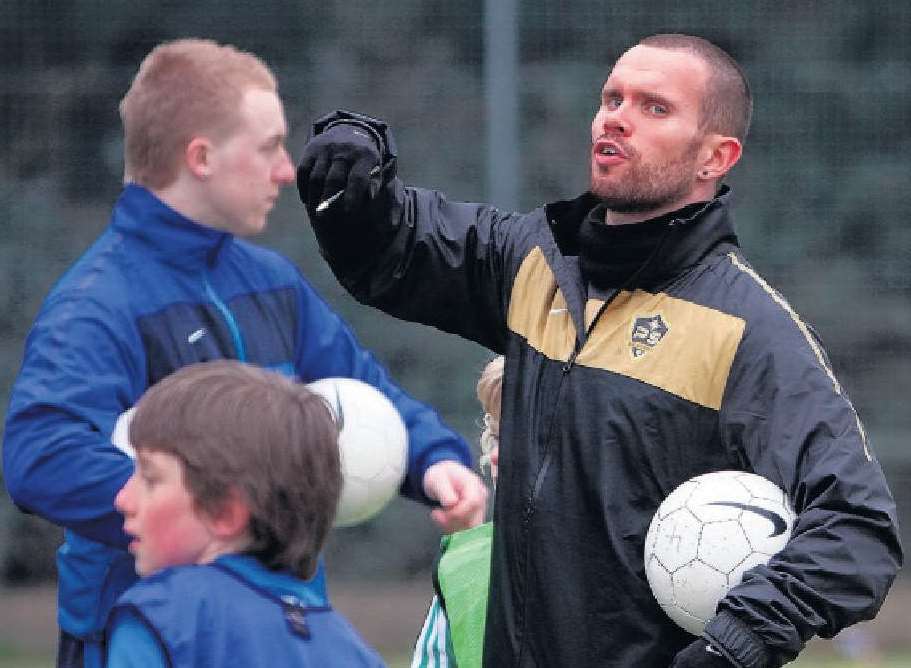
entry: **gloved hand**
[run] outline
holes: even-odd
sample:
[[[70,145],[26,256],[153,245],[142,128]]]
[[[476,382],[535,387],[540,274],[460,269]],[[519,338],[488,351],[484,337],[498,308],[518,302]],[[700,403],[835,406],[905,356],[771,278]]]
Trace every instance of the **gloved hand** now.
[[[699,638],[687,646],[675,656],[670,668],[735,668],[733,664],[714,646],[704,639]]]
[[[330,213],[335,214],[350,213],[374,197],[382,184],[383,175],[381,169],[384,149],[381,139],[375,130],[363,123],[347,122],[343,119],[331,125],[325,130],[311,138],[304,148],[302,159],[297,171],[297,184],[300,197],[312,219]],[[322,207],[320,205],[343,191],[342,195]]]

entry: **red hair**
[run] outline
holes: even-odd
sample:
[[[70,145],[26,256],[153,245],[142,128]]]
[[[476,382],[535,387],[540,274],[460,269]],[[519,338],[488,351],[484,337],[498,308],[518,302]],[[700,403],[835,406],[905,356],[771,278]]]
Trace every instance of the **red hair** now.
[[[126,179],[153,189],[163,188],[171,184],[177,176],[183,151],[193,138],[202,135],[222,138],[232,131],[239,119],[237,111],[244,93],[251,88],[276,91],[277,85],[274,76],[264,62],[254,55],[210,40],[184,39],[159,45],[147,55],[119,107],[124,130]]]

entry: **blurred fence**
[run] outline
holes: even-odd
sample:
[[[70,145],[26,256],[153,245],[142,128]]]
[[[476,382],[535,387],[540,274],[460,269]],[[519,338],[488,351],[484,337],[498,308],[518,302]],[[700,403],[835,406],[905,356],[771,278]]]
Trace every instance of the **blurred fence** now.
[[[765,2],[530,0],[516,3],[518,33],[516,151],[520,206],[527,209],[554,198],[572,197],[586,187],[589,126],[612,58],[640,37],[654,32],[689,32],[707,37],[730,51],[744,65],[754,88],[757,112],[744,159],[733,175],[740,238],[754,264],[822,334],[837,372],[862,415],[900,503],[906,527],[911,523],[911,449],[906,446],[911,414],[904,406],[911,391],[911,294],[908,156],[911,144],[911,62],[908,36],[911,4],[900,1]],[[401,175],[412,183],[440,188],[456,198],[483,200],[491,196],[486,171],[483,5],[482,1],[405,0],[387,3],[346,0],[249,2],[200,0],[196,3],[4,0],[0,5],[0,287],[0,399],[2,407],[20,360],[24,336],[45,292],[102,228],[119,189],[121,141],[116,106],[143,55],[160,40],[193,35],[234,43],[264,56],[277,72],[292,128],[292,153],[305,141],[310,119],[339,106],[384,116],[397,132]],[[487,353],[472,344],[394,320],[357,305],[341,291],[318,256],[295,193],[287,191],[262,242],[289,255],[410,391],[439,408],[447,420],[473,441],[477,431],[473,384]],[[339,575],[403,578],[427,572],[436,548],[436,534],[421,509],[401,501],[376,521],[334,536],[328,560]],[[0,501],[0,565],[7,580],[50,578],[57,530],[19,513]]]

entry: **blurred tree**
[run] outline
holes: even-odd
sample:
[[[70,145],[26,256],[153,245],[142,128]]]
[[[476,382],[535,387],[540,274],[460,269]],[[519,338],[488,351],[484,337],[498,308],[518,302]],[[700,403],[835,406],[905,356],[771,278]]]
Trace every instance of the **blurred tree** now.
[[[873,3],[833,0],[827,3],[708,0],[674,1],[529,0],[520,4],[520,177],[522,208],[576,195],[587,186],[590,121],[612,59],[641,36],[661,31],[698,33],[728,49],[743,64],[754,89],[756,112],[743,163],[733,173],[740,239],[757,267],[822,334],[840,377],[858,407],[903,504],[911,508],[911,455],[905,445],[911,422],[903,400],[911,391],[911,309],[909,303],[911,228],[902,220],[909,208],[908,155],[911,148],[911,49],[905,30],[911,23],[911,4],[895,0]],[[277,72],[292,129],[291,152],[300,149],[312,118],[340,106],[387,117],[400,141],[400,173],[409,183],[440,188],[457,199],[484,200],[483,1],[403,0],[392,4],[352,0],[278,0],[266,4],[235,0],[100,2],[96,0],[5,0],[0,6],[0,186],[0,397],[4,399],[18,366],[27,329],[47,289],[104,226],[121,181],[121,141],[117,105],[142,57],[158,41],[192,35],[230,42],[264,56]],[[285,192],[261,241],[288,254],[407,389],[434,406],[471,441],[475,441],[477,409],[472,388],[487,352],[472,344],[362,308],[343,292],[320,259],[294,191]],[[364,526],[335,533],[328,551],[331,571],[345,577],[382,570],[390,577],[405,577],[429,567],[437,536],[422,507],[398,501],[386,514]],[[34,532],[42,522],[7,509],[0,513],[0,555],[7,577],[46,575],[56,531]],[[42,534],[41,549],[22,537]]]

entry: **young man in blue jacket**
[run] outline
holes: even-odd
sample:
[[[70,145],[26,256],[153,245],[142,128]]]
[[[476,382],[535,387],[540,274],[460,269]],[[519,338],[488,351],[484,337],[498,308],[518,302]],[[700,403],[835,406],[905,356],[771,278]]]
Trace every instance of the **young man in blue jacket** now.
[[[137,469],[116,497],[115,506],[122,512],[140,580],[118,599],[108,620],[106,668],[207,668],[215,666],[382,668],[382,659],[330,605],[323,578],[318,576],[318,559],[337,508],[341,485],[338,430],[325,399],[282,375],[231,360],[218,360],[181,368],[151,388],[138,402],[128,438],[137,455]]]
[[[302,382],[333,376],[356,377],[381,389],[397,406],[409,430],[409,471],[401,493],[425,503],[439,502],[432,515],[446,531],[481,522],[486,498],[483,482],[471,472],[468,446],[430,409],[405,394],[286,258],[240,239],[261,231],[281,188],[294,179],[294,169],[285,148],[286,122],[273,75],[256,56],[203,40],[182,40],[158,46],[146,57],[120,106],[125,138],[125,189],[115,206],[109,227],[50,292],[28,336],[22,367],[12,390],[4,433],[4,479],[14,503],[65,528],[65,543],[58,552],[60,647],[58,666],[99,666],[105,619],[112,603],[136,578],[121,519],[112,502],[133,471],[133,462],[109,442],[116,421],[150,386],[186,364],[229,357],[282,372]]]
[[[460,334],[505,355],[498,485],[495,501],[490,593],[483,662],[490,667],[577,666],[676,668],[773,668],[793,660],[812,636],[832,637],[843,627],[875,616],[902,562],[894,502],[859,419],[811,328],[749,265],[737,243],[724,178],[740,157],[752,110],[749,85],[731,56],[703,39],[682,34],[649,36],[617,59],[601,91],[600,105],[591,125],[590,191],[573,201],[553,203],[522,215],[485,205],[449,201],[443,193],[405,186],[395,175],[395,153],[385,122],[341,110],[317,122],[298,171],[298,186],[320,244],[337,277],[358,299],[399,317]],[[785,489],[798,517],[787,546],[766,564],[751,569],[722,599],[699,640],[677,627],[660,608],[647,583],[642,555],[646,532],[655,510],[671,490],[697,474],[726,469],[754,471]]]

